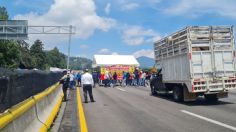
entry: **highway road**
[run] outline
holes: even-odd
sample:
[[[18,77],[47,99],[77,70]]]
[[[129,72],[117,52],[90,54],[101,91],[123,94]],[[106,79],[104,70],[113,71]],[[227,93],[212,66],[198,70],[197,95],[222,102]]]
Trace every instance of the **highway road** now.
[[[216,103],[211,103],[207,102],[203,99],[199,98],[199,100],[193,102],[183,103],[177,103],[172,100],[170,95],[164,96],[150,96],[150,91],[148,87],[119,87],[111,88],[97,87],[93,89],[93,92],[96,102],[94,103],[83,104],[86,119],[89,132],[158,132],[156,131],[163,132],[227,132],[236,131],[236,90],[230,92],[229,98],[221,99]],[[81,93],[82,96],[82,90]]]

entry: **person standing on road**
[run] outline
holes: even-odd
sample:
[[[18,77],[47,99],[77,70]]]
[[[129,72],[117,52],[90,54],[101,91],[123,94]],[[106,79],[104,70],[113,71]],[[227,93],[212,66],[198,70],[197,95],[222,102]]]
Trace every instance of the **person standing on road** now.
[[[118,73],[114,72],[113,77],[113,87],[115,87],[117,82],[117,74]]]
[[[135,76],[135,85],[138,86],[139,84],[139,72],[137,68],[136,68],[134,72]]]
[[[79,71],[77,74],[77,80],[78,86],[81,86],[81,75]]]
[[[132,75],[132,79],[131,82],[132,80],[131,85],[134,86],[135,86],[136,82],[135,84],[135,76],[134,72],[130,75]]]
[[[129,84],[130,77],[130,73],[128,71],[126,74],[126,86],[130,85]]]
[[[139,86],[142,86],[142,82],[143,84],[142,79],[142,72],[143,74],[142,70],[140,71],[139,72]]]
[[[108,76],[109,74],[109,81],[108,86],[113,87],[113,77],[111,72],[109,72]]]
[[[64,101],[67,101],[67,90],[69,86],[70,80],[70,76],[68,73],[67,77],[64,78],[60,80],[60,84],[62,84],[62,88],[64,96]]]
[[[109,72],[107,71],[105,71],[104,80],[105,78],[104,83],[104,87],[107,87],[108,86],[109,78]]]
[[[92,75],[94,83],[94,85],[93,83],[95,89],[96,84],[97,82],[98,84],[97,77],[98,79],[98,75],[96,71],[93,71]]]
[[[142,82],[142,86],[146,87],[146,72],[142,72],[141,78]]]
[[[126,85],[126,78],[127,80],[126,76],[126,72],[124,71],[123,71],[123,77],[122,86],[125,87]]]
[[[95,102],[94,97],[93,99],[92,88],[94,84],[94,81],[92,76],[89,72],[88,74],[88,69],[86,69],[84,74],[83,74],[81,78],[81,82],[83,89],[84,99],[85,101],[83,102],[88,103],[87,94],[88,92],[90,99],[91,102]]]
[[[73,75],[72,70],[69,75],[70,78],[69,87],[71,89],[75,88],[74,87],[74,73]]]

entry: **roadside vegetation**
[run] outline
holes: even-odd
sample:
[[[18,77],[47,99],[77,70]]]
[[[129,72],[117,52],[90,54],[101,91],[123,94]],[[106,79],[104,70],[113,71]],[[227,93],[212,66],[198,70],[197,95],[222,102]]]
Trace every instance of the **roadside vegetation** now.
[[[44,51],[44,45],[42,41],[38,39],[36,40],[35,40],[33,44],[26,43],[24,40],[0,40],[0,67],[7,68],[13,68],[30,69],[37,68],[35,69],[45,70],[49,69],[51,67],[66,68],[66,64],[67,56],[60,52],[57,47],[55,47],[51,50],[46,51],[45,49]],[[83,69],[84,67],[89,68],[91,67],[92,63],[92,61],[88,59],[79,57],[72,57],[70,60],[72,69]],[[9,20],[9,16],[7,11],[5,7],[0,7],[0,20]]]

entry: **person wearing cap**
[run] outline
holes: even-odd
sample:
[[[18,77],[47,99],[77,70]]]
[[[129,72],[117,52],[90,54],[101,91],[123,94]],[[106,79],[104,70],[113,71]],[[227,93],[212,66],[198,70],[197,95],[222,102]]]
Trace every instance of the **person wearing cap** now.
[[[92,88],[94,84],[94,81],[92,76],[89,72],[88,74],[88,69],[85,69],[85,73],[83,74],[81,78],[81,82],[83,90],[84,98],[85,101],[83,102],[88,103],[87,94],[88,92],[90,99],[91,102],[95,102],[94,97],[93,99]]]

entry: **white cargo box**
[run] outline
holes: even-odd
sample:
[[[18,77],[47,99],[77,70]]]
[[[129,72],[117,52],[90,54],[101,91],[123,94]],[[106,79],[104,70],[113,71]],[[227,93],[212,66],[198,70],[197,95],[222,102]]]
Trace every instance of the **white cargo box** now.
[[[186,84],[190,92],[204,92],[209,91],[211,92],[236,88],[235,67],[235,62],[234,41],[233,26],[190,26],[171,35],[162,39],[154,44],[155,58],[156,64],[162,68],[163,83],[179,83]]]

